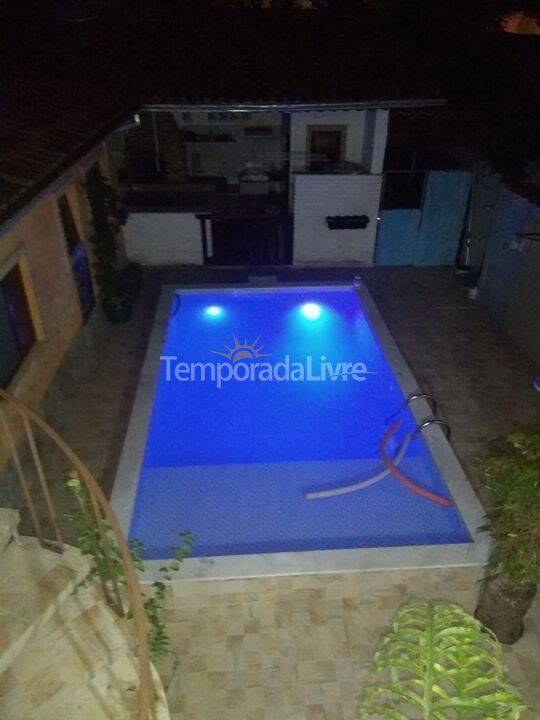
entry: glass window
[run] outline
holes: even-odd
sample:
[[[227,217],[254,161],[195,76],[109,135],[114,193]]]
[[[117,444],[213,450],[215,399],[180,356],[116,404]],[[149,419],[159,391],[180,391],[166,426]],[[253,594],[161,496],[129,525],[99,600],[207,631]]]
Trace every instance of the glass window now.
[[[17,264],[0,282],[0,386],[6,387],[9,382],[35,342],[35,334],[20,269]]]
[[[86,321],[90,315],[95,303],[92,279],[87,254],[78,231],[67,196],[63,195],[58,202],[66,243],[79,296],[83,320]],[[96,172],[93,167],[89,172],[89,175]]]
[[[71,209],[69,202],[66,195],[64,195],[58,200],[58,204],[66,242],[70,257],[75,251],[81,242],[78,230]]]

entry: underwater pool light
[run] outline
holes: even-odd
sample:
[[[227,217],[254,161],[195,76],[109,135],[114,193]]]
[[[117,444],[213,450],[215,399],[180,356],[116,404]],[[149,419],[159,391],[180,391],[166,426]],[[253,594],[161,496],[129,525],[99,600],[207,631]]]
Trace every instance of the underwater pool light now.
[[[322,312],[322,308],[319,304],[315,303],[305,303],[301,308],[301,312],[304,317],[310,320],[316,320],[321,316]]]
[[[213,305],[212,305],[205,308],[204,313],[208,316],[214,318],[221,316],[224,312],[223,308],[219,306]]]

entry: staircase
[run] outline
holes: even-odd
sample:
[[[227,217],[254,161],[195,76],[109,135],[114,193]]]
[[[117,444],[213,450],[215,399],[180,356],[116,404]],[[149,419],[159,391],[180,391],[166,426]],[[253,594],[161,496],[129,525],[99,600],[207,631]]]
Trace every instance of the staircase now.
[[[87,559],[75,548],[66,546],[64,553],[60,554],[43,548],[35,537],[17,537],[18,511],[0,509],[0,717],[4,720],[133,720],[138,719],[137,700],[138,679],[136,659],[132,651],[133,633],[129,631],[128,622],[115,614],[105,600],[99,583],[89,578],[90,567]],[[154,716],[155,720],[165,720],[169,717],[164,692],[158,677],[154,671],[155,697]]]

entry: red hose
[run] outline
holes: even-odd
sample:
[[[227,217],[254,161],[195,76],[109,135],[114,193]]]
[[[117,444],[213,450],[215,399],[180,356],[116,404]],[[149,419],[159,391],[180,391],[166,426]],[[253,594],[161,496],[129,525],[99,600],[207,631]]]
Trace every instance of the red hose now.
[[[414,492],[435,503],[446,506],[450,505],[450,500],[429,491],[417,485],[409,479],[395,466],[391,460],[386,454],[386,445],[393,434],[397,431],[401,424],[400,420],[397,421],[391,425],[382,438],[380,449],[380,453],[384,464],[388,471],[408,488]]]

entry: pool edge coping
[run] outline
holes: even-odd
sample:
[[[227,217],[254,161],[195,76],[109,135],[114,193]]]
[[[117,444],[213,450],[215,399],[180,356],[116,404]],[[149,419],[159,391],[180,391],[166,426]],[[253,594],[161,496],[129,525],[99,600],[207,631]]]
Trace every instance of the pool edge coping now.
[[[402,570],[485,565],[491,548],[490,536],[477,530],[485,521],[485,513],[454,451],[440,427],[432,426],[423,430],[423,436],[472,539],[471,543],[269,553],[191,558],[184,559],[180,580],[212,580],[300,574],[387,570]],[[202,285],[163,284],[159,299],[115,478],[110,502],[127,537],[129,532],[159,372],[160,356],[168,326],[169,312],[174,294],[179,290],[185,292],[202,292],[212,290],[262,292],[269,290],[300,288],[341,288],[354,290],[405,397],[421,390],[368,289],[361,280],[353,284],[340,281],[280,282],[264,284],[236,283]],[[140,575],[143,582],[151,582],[158,578],[164,560],[148,560],[146,564],[147,570]],[[433,413],[424,399],[418,399],[409,408],[418,423]]]

